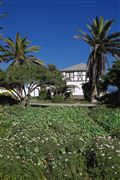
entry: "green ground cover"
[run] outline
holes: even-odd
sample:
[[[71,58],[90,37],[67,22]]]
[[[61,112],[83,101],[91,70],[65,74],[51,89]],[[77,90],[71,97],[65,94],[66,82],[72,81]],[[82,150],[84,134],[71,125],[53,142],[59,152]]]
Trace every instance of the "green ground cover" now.
[[[94,109],[66,107],[58,107],[36,108],[32,107],[24,108],[16,106],[1,106],[0,109],[0,179],[7,180],[27,180],[25,179],[34,180],[62,180],[97,179],[119,179],[120,175],[120,135],[119,136],[120,128],[120,109],[109,109],[105,107],[97,108]]]

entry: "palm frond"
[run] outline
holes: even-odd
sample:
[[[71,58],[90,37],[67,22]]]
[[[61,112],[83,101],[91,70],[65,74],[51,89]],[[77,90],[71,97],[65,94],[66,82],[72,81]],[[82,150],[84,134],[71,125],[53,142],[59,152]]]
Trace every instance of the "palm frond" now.
[[[102,30],[100,37],[100,39],[104,39],[107,33],[111,27],[111,25],[112,25],[114,21],[113,20],[110,20],[106,21],[106,22]]]
[[[107,39],[112,39],[119,38],[120,36],[120,32],[116,32],[116,33],[111,34],[107,36]]]
[[[44,65],[44,62],[41,60],[35,59],[31,59],[32,62],[39,65]]]
[[[8,38],[3,41],[7,43],[7,47],[13,50],[14,52],[15,48],[15,44],[14,41],[10,38]]]
[[[98,28],[99,34],[101,34],[103,28],[104,22],[104,20],[102,16],[100,18],[100,23],[99,21]]]
[[[99,19],[97,15],[95,19],[98,27],[99,24]]]
[[[32,52],[38,52],[40,48],[39,46],[32,46],[28,48],[25,50],[25,53]]]

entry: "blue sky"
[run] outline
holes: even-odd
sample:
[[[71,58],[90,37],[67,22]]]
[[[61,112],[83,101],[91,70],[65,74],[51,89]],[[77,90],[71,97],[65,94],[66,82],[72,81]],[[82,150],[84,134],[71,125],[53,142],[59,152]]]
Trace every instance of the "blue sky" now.
[[[86,31],[87,30],[86,25],[88,23],[88,19],[93,19],[96,15],[101,16],[101,15],[105,17],[105,19],[115,19],[115,22],[110,32],[120,31],[120,0],[4,0],[4,5],[2,9],[1,7],[1,12],[6,11],[8,12],[8,18],[1,20],[1,25],[5,27],[4,31],[3,33],[5,37],[10,37],[14,39],[16,32],[20,32],[20,34],[24,36],[27,35],[28,39],[32,41],[32,45],[37,45],[41,47],[40,52],[36,53],[36,56],[45,61],[45,63],[56,64],[58,68],[62,69],[71,65],[81,63],[81,62],[86,63],[90,50],[89,46],[83,41],[74,39],[73,36],[78,33],[78,29],[80,28]]]

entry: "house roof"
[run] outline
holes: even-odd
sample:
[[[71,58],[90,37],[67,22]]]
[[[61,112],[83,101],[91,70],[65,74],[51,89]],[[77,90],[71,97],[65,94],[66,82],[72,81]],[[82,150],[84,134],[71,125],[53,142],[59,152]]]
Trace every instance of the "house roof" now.
[[[69,67],[61,70],[62,72],[67,71],[86,71],[86,67],[87,65],[83,63],[79,64],[77,64]]]

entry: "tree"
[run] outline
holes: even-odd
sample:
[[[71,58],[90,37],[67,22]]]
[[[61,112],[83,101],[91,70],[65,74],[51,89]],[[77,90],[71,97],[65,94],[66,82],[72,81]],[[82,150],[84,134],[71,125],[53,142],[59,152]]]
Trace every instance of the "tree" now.
[[[65,85],[65,80],[64,82],[63,77],[60,71],[61,70],[58,70],[56,66],[52,64],[48,64],[46,68],[46,84],[43,85],[45,85],[45,89],[43,86],[43,89],[44,93],[46,88],[46,99],[47,97],[51,99],[53,98],[53,94],[56,95],[54,94],[59,94],[61,88]]]
[[[108,85],[112,85],[117,86],[118,90],[118,102],[120,106],[120,61],[118,60],[114,62],[111,69],[110,68],[108,72],[105,76],[104,79],[104,83],[106,83]]]
[[[57,69],[55,65],[50,65],[46,66],[35,64],[34,64],[31,62],[30,62],[26,64],[19,64],[15,66],[11,66],[3,73],[2,71],[1,82],[0,86],[5,88],[23,105],[28,105],[29,103],[29,99],[31,92],[32,92],[38,87],[40,87],[40,89],[49,86],[54,86],[56,91],[64,84],[64,81],[62,80],[62,76],[60,71]]]
[[[41,65],[42,66],[31,63],[27,64],[19,64],[16,66],[12,66],[5,71],[7,72],[4,72],[4,76],[2,76],[1,84],[0,85],[8,90],[16,99],[20,101],[21,104],[26,105],[29,103],[29,98],[32,91],[34,91],[35,88],[39,87],[45,83],[46,83],[46,67]],[[27,85],[27,89],[26,87]]]
[[[39,49],[39,47],[37,46],[30,46],[30,41],[27,40],[27,37],[20,37],[19,32],[18,34],[17,32],[15,41],[10,38],[4,39],[5,44],[4,46],[0,46],[0,53],[1,51],[0,57],[2,60],[8,63],[10,60],[10,62],[12,61],[11,65],[16,65],[20,64],[29,63],[30,61],[36,64],[40,64],[40,65],[44,63],[40,60],[39,60],[34,56],[29,53],[33,52],[37,52]]]
[[[0,59],[2,59],[2,61],[4,61],[8,63],[10,61],[11,63],[9,67],[14,66],[20,65],[33,63],[36,64],[40,65],[44,63],[40,60],[39,60],[34,56],[29,53],[33,52],[37,52],[39,49],[39,47],[37,46],[30,46],[30,41],[27,40],[27,37],[20,37],[19,33],[17,33],[16,36],[15,42],[10,38],[4,39],[5,45],[0,46],[0,52],[1,50]],[[21,94],[22,96],[22,90],[21,92],[22,88],[20,82],[17,86],[17,87]],[[21,67],[16,68],[18,69]]]
[[[91,101],[92,103],[96,102],[95,96],[96,98],[97,94],[97,84],[101,77],[105,72],[105,67],[107,60],[107,54],[110,54],[116,57],[120,57],[120,32],[118,32],[108,35],[108,33],[114,21],[113,20],[109,20],[105,21],[103,17],[98,18],[97,16],[92,22],[90,20],[90,23],[87,27],[90,33],[91,34],[84,33],[86,32],[81,31],[81,34],[74,36],[79,39],[80,38],[90,45],[90,46],[92,49],[92,50],[89,56],[87,64],[87,75],[86,75],[89,79],[90,86],[91,92]]]
[[[56,86],[56,89],[58,87],[59,89],[61,85],[62,86],[66,83],[63,81],[63,77],[60,71],[61,70],[58,70],[56,66],[52,64],[48,64],[47,66],[48,80],[48,85],[52,85]]]

